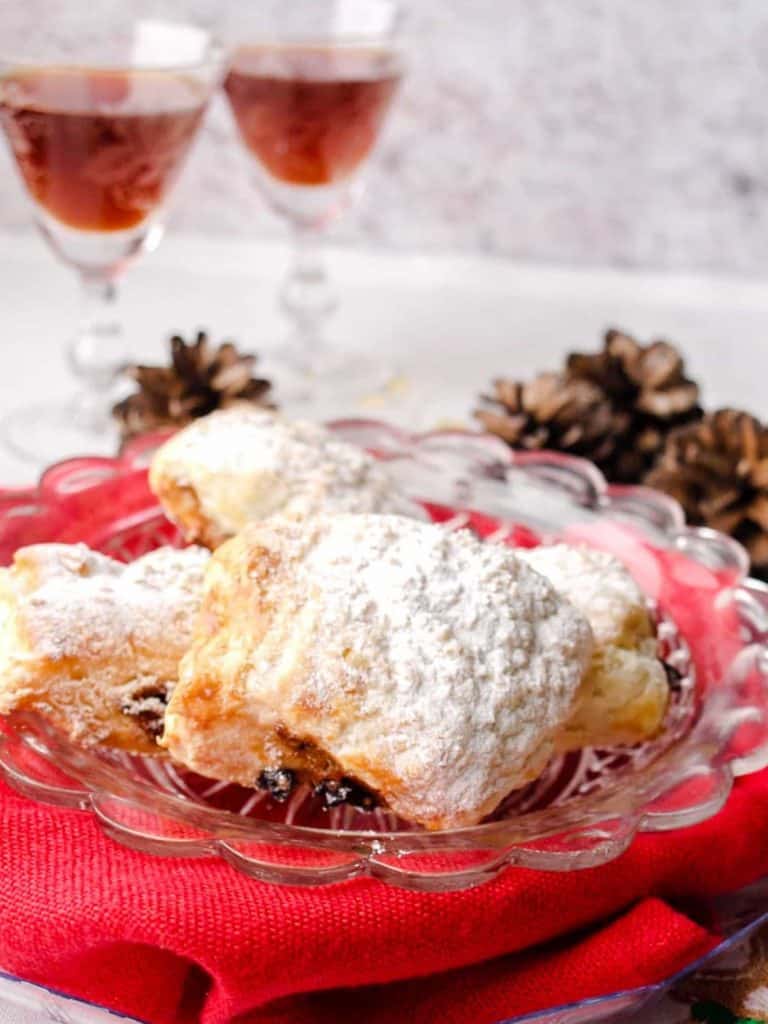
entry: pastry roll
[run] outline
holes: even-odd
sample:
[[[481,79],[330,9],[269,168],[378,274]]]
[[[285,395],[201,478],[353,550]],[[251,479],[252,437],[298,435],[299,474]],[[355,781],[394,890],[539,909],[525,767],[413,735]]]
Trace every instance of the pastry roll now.
[[[668,703],[669,689],[666,671],[658,658],[655,632],[644,595],[622,563],[611,554],[586,547],[557,544],[518,552],[527,564],[550,580],[554,587],[583,613],[589,621],[595,638],[595,647],[590,667],[584,679],[575,713],[557,741],[561,749],[636,743],[651,738],[660,730]]]
[[[342,515],[299,521],[280,516],[250,526],[215,552],[207,569],[203,601],[191,648],[180,665],[179,682],[168,705],[163,743],[175,760],[205,775],[254,787],[262,778],[299,779],[316,784],[342,779],[362,784],[399,815],[432,829],[472,825],[491,812],[508,792],[537,776],[553,751],[554,739],[569,717],[594,644],[586,618],[506,547],[483,543],[468,532],[455,532],[398,516]]]
[[[187,539],[214,548],[249,523],[280,512],[299,519],[318,513],[389,513],[424,518],[422,510],[400,494],[385,465],[359,448],[340,440],[323,426],[303,421],[287,421],[268,411],[246,407],[236,407],[198,419],[170,439],[155,453],[150,470],[150,484],[169,517],[180,527]]]
[[[41,544],[17,550],[11,567],[0,570],[0,715],[22,710],[38,712],[76,742],[87,745],[104,744],[135,753],[160,753],[157,743],[167,699],[177,677],[178,662],[188,645],[202,590],[203,570],[209,555],[203,548],[162,548],[125,565],[88,549],[85,545]]]

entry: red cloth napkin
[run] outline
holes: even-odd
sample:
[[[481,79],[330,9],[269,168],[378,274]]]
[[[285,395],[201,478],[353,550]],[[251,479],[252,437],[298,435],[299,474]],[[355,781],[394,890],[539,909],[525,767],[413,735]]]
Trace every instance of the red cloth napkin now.
[[[471,891],[435,895],[408,893],[366,879],[318,889],[273,887],[244,878],[220,862],[155,859],[114,845],[86,813],[43,808],[0,786],[0,964],[12,972],[96,1001],[156,1024],[217,1023],[238,1019],[241,1024],[321,1024],[364,1020],[369,1024],[393,1020],[484,1024],[546,1006],[658,980],[713,946],[714,938],[671,908],[670,903],[740,887],[768,871],[768,771],[739,782],[725,810],[705,824],[673,833],[641,836],[620,859],[597,869],[561,874],[511,869],[495,881]]]

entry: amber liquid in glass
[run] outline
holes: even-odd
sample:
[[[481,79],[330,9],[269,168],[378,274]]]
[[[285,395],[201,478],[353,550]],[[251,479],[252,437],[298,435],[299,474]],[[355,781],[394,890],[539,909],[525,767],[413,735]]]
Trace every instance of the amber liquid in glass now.
[[[284,46],[245,48],[236,54],[224,86],[245,145],[276,180],[299,186],[325,186],[344,180],[356,171],[375,143],[400,80],[391,52],[373,48],[317,48]]]
[[[59,222],[76,229],[105,232],[129,229],[141,223],[163,199],[176,178],[198,128],[206,103],[198,84],[180,74],[172,76],[165,72],[113,72],[73,69],[41,69],[9,73],[0,80],[0,118],[27,189],[36,201]]]

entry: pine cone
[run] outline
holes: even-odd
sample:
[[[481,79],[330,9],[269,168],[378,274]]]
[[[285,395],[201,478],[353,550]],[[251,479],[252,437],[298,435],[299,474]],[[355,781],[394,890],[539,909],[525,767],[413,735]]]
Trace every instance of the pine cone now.
[[[666,492],[681,503],[691,524],[710,526],[732,536],[746,547],[752,560],[754,571],[763,576],[768,575],[768,428],[747,413],[731,409],[723,409],[707,415],[699,422],[672,432],[655,467],[646,477],[645,483]]]
[[[673,346],[658,340],[644,347],[623,332],[609,330],[605,336],[603,350],[595,354],[572,353],[567,360],[564,372],[543,374],[526,384],[508,380],[495,381],[495,395],[484,396],[486,405],[475,414],[487,431],[495,433],[515,448],[534,449],[546,447],[586,457],[595,463],[610,481],[636,484],[653,465],[670,429],[701,418],[697,384],[685,377],[683,360]]]
[[[691,1003],[694,1009],[692,1019],[710,1024],[753,1024],[768,1020],[768,928],[762,926],[750,936],[746,943],[739,943],[727,957],[720,958],[687,978],[677,987],[680,999]]]
[[[612,456],[621,425],[617,423],[610,406],[599,389],[585,380],[568,381],[560,373],[544,373],[523,384],[509,380],[501,379],[494,381],[494,395],[483,397],[487,405],[474,413],[486,430],[499,436],[512,447],[530,450],[553,449],[584,457],[600,463]]]
[[[187,344],[182,337],[175,335],[170,340],[171,366],[130,366],[126,372],[137,382],[138,390],[114,406],[112,412],[119,424],[122,443],[147,432],[182,426],[194,419],[241,402],[272,408],[269,398],[270,381],[252,376],[257,356],[240,353],[231,341],[214,347],[205,332],[199,332],[194,342]]]
[[[598,387],[610,403],[617,417],[626,416],[628,421],[621,443],[614,446],[610,457],[599,466],[610,481],[636,483],[652,468],[670,430],[701,418],[698,385],[685,376],[684,362],[679,352],[667,342],[658,340],[644,346],[625,333],[613,329],[606,332],[603,350],[597,354],[573,353],[567,358],[566,379],[587,381]]]

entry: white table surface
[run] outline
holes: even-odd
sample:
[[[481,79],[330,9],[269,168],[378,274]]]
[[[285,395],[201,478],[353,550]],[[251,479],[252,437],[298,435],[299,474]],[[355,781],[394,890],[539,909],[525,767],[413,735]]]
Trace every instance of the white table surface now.
[[[417,254],[339,249],[329,252],[329,263],[343,300],[332,325],[334,338],[347,347],[384,353],[400,366],[409,385],[399,402],[383,407],[370,402],[354,408],[344,407],[328,392],[327,415],[382,415],[415,428],[469,418],[475,396],[497,374],[528,377],[538,370],[556,367],[569,349],[597,349],[605,326],[622,326],[644,339],[662,334],[680,345],[687,354],[690,372],[704,384],[704,401],[710,406],[731,403],[761,415],[768,370],[768,281],[524,265],[457,254]],[[132,349],[138,359],[164,359],[164,338],[172,331],[209,327],[216,337],[230,336],[264,354],[275,350],[286,330],[276,309],[275,293],[288,261],[287,247],[277,244],[172,236],[130,271],[123,286],[123,310]],[[27,400],[53,397],[72,387],[63,356],[64,341],[73,331],[79,309],[73,272],[55,262],[41,240],[32,235],[0,236],[0,333],[5,359],[0,377],[0,411]],[[31,481],[33,470],[0,451],[0,486]]]
[[[385,353],[399,365],[409,385],[399,403],[343,408],[328,394],[327,415],[384,415],[408,427],[428,427],[447,420],[469,422],[474,397],[499,373],[524,378],[541,369],[556,367],[569,349],[596,349],[606,326],[621,326],[643,339],[661,335],[679,344],[688,357],[690,372],[703,383],[705,405],[733,404],[762,416],[768,369],[768,281],[522,265],[455,254],[417,254],[341,249],[329,252],[329,263],[343,300],[333,326],[334,337],[346,347]],[[276,347],[284,330],[275,305],[275,293],[289,258],[285,245],[172,236],[129,272],[123,288],[124,317],[136,359],[155,361],[164,358],[164,338],[172,331],[190,332],[207,326],[217,338],[229,336],[265,355]],[[40,239],[31,235],[0,237],[0,333],[5,359],[0,377],[0,413],[28,400],[60,396],[70,385],[62,346],[78,318],[77,291],[73,273],[56,263]],[[0,450],[0,487],[31,482],[33,470]]]

